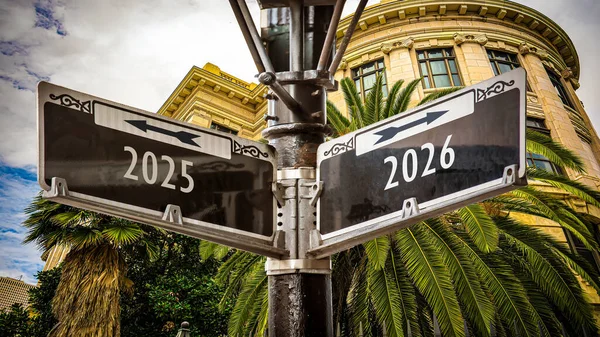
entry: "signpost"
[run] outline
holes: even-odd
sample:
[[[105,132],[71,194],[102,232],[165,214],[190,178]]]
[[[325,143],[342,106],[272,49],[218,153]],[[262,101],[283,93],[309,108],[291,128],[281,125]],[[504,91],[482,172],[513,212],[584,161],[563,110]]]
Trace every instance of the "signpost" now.
[[[39,180],[46,197],[58,202],[141,222],[267,256],[266,268],[269,291],[269,333],[270,337],[333,336],[330,255],[377,237],[411,225],[419,221],[504,192],[525,184],[525,70],[519,69],[464,89],[434,102],[325,143],[326,125],[326,91],[335,89],[337,85],[332,75],[338,67],[368,0],[361,0],[337,51],[333,55],[337,26],[346,0],[258,0],[259,5],[278,28],[263,27],[278,34],[289,29],[289,46],[278,44],[286,38],[277,37],[274,49],[266,51],[244,0],[229,0],[258,70],[260,83],[269,86],[268,128],[262,132],[271,146],[166,118],[44,82],[38,86]],[[316,18],[331,17],[329,26],[316,25]],[[289,52],[289,63],[280,58]],[[269,53],[278,58],[274,66]]]
[[[411,225],[419,221],[504,192],[525,184],[525,111],[526,75],[524,69],[518,69],[464,89],[431,103],[322,144],[318,150],[318,179],[324,183],[319,203],[319,230],[322,236],[322,243],[308,252],[316,257],[327,256],[379,236]]]
[[[43,195],[59,202],[137,221],[272,257],[286,256],[285,250],[273,247],[276,202],[271,188],[276,179],[276,157],[270,146],[228,134],[179,122],[41,81],[38,88],[39,164],[39,183],[45,191]]]

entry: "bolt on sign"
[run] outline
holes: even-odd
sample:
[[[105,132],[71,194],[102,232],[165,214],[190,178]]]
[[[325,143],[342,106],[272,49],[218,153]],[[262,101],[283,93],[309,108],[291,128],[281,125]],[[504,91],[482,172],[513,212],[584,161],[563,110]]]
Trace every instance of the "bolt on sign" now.
[[[324,182],[318,205],[318,226],[321,236],[321,244],[309,252],[316,257],[326,256],[379,236],[411,225],[419,221],[505,192],[526,184],[525,168],[526,73],[522,68],[510,72],[466,88],[428,104],[322,144],[318,150],[317,180]]]
[[[58,202],[153,225],[185,234],[276,258],[285,257],[285,251],[272,245],[274,235],[276,203],[272,190],[276,177],[276,157],[270,146],[222,132],[194,126],[45,82],[41,82],[38,87],[39,184],[44,190],[44,196]]]

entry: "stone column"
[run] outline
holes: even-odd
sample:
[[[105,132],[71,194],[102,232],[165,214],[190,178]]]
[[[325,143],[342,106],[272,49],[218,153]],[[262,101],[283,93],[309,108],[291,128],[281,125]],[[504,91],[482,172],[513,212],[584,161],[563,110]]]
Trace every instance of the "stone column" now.
[[[571,69],[567,68],[561,71],[561,75],[564,80],[563,83],[571,97],[576,110],[579,112],[591,134],[592,138],[592,144],[590,144],[596,161],[600,163],[600,140],[597,132],[594,128],[592,123],[583,105],[577,96],[576,91],[580,86],[579,81],[575,77]]]
[[[550,66],[552,65],[547,63],[548,55],[546,51],[537,48],[526,43],[521,43],[519,50],[525,61],[524,66],[529,74],[528,78],[531,82],[532,89],[536,92],[539,101],[542,106],[546,119],[546,125],[551,131],[551,137],[581,157],[588,172],[595,166],[590,161],[583,146],[582,141],[577,134],[573,126],[569,117],[569,113],[564,106],[553,85],[548,74],[544,63]],[[569,169],[564,169],[570,178],[580,180],[588,185],[596,188],[600,187],[596,181],[576,173]]]
[[[404,86],[419,77],[418,68],[415,68],[415,64],[412,59],[410,51],[415,43],[411,36],[402,41],[388,44],[388,43],[382,44],[381,49],[384,54],[388,54],[390,67],[386,72],[388,84],[388,92],[391,88],[398,80],[404,80]],[[415,90],[411,98],[411,106],[413,106],[420,100],[419,95],[419,90]]]
[[[454,38],[458,51],[464,58],[464,62],[458,62],[464,65],[460,70],[460,71],[463,76],[464,85],[467,86],[475,84],[488,79],[494,76],[488,57],[484,48],[482,47],[489,41],[485,34],[478,35],[455,33]]]

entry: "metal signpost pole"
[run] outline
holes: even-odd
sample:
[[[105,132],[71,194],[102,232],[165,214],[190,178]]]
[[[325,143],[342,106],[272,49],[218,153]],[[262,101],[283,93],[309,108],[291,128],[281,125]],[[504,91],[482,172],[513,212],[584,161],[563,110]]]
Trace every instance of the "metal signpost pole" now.
[[[283,193],[284,204],[278,210],[278,228],[281,232],[285,249],[290,250],[290,258],[286,260],[269,259],[267,263],[269,302],[269,336],[333,336],[330,257],[319,260],[307,259],[306,252],[309,248],[310,232],[316,230],[316,207],[310,203],[314,193],[313,187],[319,188],[315,183],[316,150],[323,141],[325,133],[325,88],[302,82],[285,86],[300,104],[302,111],[292,111],[275,100],[271,100],[269,106],[269,115],[274,116],[263,134],[275,148],[279,155],[278,165],[279,183]],[[289,2],[290,26],[290,45],[289,49],[290,63],[290,77],[300,77],[304,72],[304,1],[298,0]]]
[[[262,134],[275,149],[277,154],[278,181],[275,187],[278,203],[276,236],[274,240],[276,247],[290,251],[287,259],[269,258],[266,265],[269,287],[269,335],[273,337],[286,336],[333,336],[331,277],[331,264],[329,256],[318,259],[308,257],[307,252],[321,243],[316,226],[317,220],[316,203],[322,185],[316,181],[316,157],[318,146],[323,143],[327,131],[326,120],[326,91],[337,88],[330,69],[336,69],[338,64],[330,60],[341,60],[341,55],[330,56],[334,46],[337,26],[345,0],[321,0],[306,2],[302,0],[259,0],[259,4],[266,15],[267,24],[276,28],[283,23],[289,28],[289,48],[274,43],[267,56],[244,0],[229,0],[260,73],[258,81],[270,87],[267,121],[269,126]],[[360,17],[367,1],[361,0],[356,16]],[[280,66],[288,62],[280,56],[289,51],[289,67]],[[275,32],[273,40],[282,39],[281,32],[285,27]],[[355,23],[346,33],[345,41],[352,33]],[[345,47],[341,47],[337,54],[343,54]],[[324,22],[320,22],[324,16],[328,19]],[[272,66],[271,57],[277,66]],[[271,27],[262,27],[268,31]],[[331,62],[331,68],[325,66]]]

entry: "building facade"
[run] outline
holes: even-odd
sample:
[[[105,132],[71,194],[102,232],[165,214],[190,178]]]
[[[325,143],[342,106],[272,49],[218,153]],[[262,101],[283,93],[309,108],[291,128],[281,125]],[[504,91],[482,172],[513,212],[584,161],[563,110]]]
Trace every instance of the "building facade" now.
[[[35,285],[28,284],[21,280],[15,279],[8,277],[0,277],[0,312],[4,310],[10,310],[10,307],[14,304],[20,304],[24,307],[28,307],[29,297],[28,291],[35,287]]]
[[[413,106],[426,95],[440,89],[455,86],[469,86],[518,67],[526,69],[528,83],[527,102],[528,126],[549,135],[582,158],[586,169],[585,175],[554,166],[544,157],[528,154],[528,165],[564,174],[595,189],[600,191],[600,141],[576,92],[581,69],[576,49],[565,31],[542,13],[514,2],[502,0],[469,0],[465,1],[433,0],[404,1],[400,0],[381,0],[365,10],[335,76],[338,81],[345,77],[353,78],[361,94],[365,95],[373,85],[377,74],[383,74],[384,82],[389,86],[400,80],[409,81],[422,78],[422,84],[414,94],[411,101]],[[202,68],[193,67],[157,113],[202,126],[234,133],[240,136],[257,140],[266,125],[263,119],[267,109],[264,97],[267,90],[265,86],[245,82],[209,63]],[[581,253],[598,266],[600,262],[596,254],[588,251],[557,224],[551,221],[522,215],[522,220],[540,228]],[[564,195],[564,200],[577,210],[592,215],[600,225],[600,210],[570,195]],[[342,112],[346,111],[342,92],[329,92],[329,98]],[[587,293],[595,307],[596,316],[600,321],[600,298],[590,286]],[[337,35],[339,41],[348,27],[352,17],[345,17],[339,24]]]

